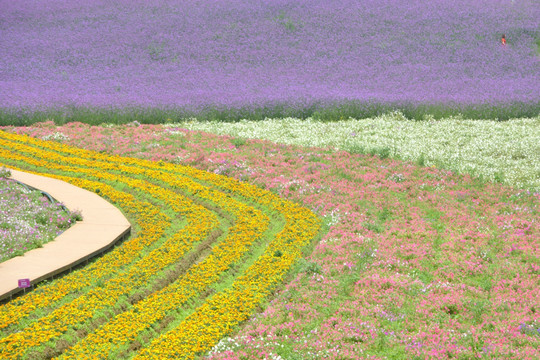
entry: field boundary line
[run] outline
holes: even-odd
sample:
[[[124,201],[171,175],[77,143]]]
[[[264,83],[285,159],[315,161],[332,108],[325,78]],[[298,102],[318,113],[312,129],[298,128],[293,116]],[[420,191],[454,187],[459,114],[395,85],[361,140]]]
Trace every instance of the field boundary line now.
[[[70,210],[80,210],[83,220],[79,221],[50,242],[45,244],[40,248],[29,251],[22,256],[16,257],[0,263],[0,301],[12,296],[17,293],[26,290],[18,285],[18,279],[29,279],[32,285],[61,273],[74,267],[103,252],[131,233],[131,225],[125,217],[115,206],[96,194],[63,181],[43,176],[15,170],[8,168],[13,179],[50,194],[53,198],[62,203]]]

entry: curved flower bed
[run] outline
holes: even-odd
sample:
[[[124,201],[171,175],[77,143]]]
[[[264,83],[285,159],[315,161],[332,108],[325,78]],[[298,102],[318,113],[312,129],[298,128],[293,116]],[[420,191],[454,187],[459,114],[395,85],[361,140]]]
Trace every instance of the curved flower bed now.
[[[245,319],[281,280],[301,253],[301,249],[319,232],[319,220],[309,210],[281,199],[272,193],[238,181],[188,167],[108,155],[1,132],[0,137],[0,159],[10,166],[51,172],[57,177],[106,196],[130,215],[138,224],[138,235],[85,268],[0,307],[1,324],[0,356],[12,358],[35,358],[56,356],[80,359],[133,354],[146,347],[141,345],[136,349],[122,349],[122,345],[138,340],[138,336],[149,342],[149,330],[160,325],[164,334],[175,333],[176,326],[168,326],[169,322],[180,321],[186,316],[175,310],[182,309],[197,315],[197,308],[211,302],[212,308],[227,312],[232,304],[222,297],[242,287],[243,293],[234,299],[247,305],[241,313],[230,312],[226,319],[214,319],[213,324],[220,331],[200,329],[206,335],[194,346],[184,348],[182,354],[188,358],[208,349]],[[257,286],[245,287],[246,279],[255,273],[266,280]],[[149,354],[164,352],[159,347],[151,346]],[[191,327],[204,324],[191,321]],[[161,333],[153,331],[155,338]]]
[[[40,137],[58,131],[68,138],[60,141],[92,149],[150,159],[175,161],[258,184],[290,200],[304,204],[323,216],[330,229],[309,257],[303,260],[294,278],[283,290],[278,292],[262,313],[250,319],[235,336],[223,338],[207,357],[213,359],[237,359],[300,358],[304,359],[411,358],[471,358],[476,357],[526,359],[538,359],[540,344],[540,290],[537,283],[540,270],[539,194],[491,183],[483,182],[445,170],[372,156],[356,155],[341,151],[280,145],[258,140],[245,140],[176,128],[153,126],[93,127],[81,124],[71,124],[61,127],[43,124],[39,127],[16,129]],[[218,314],[207,313],[209,303],[183,319],[178,331],[167,332],[146,344],[157,353],[170,354],[183,343],[196,348],[197,319],[219,319]],[[152,357],[147,349],[138,353],[138,357]]]

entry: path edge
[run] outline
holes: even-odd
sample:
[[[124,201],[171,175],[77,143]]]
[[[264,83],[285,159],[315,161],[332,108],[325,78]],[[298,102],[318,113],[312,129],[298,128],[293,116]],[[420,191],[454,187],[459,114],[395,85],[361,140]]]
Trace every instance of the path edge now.
[[[76,223],[50,242],[43,245],[43,247],[31,250],[22,255],[0,263],[0,301],[5,301],[20,292],[26,292],[27,288],[19,288],[18,279],[30,279],[31,289],[36,284],[73,268],[111,248],[114,244],[130,235],[131,231],[131,225],[125,217],[115,206],[96,194],[63,181],[45,176],[48,174],[38,175],[7,168],[12,173],[10,178],[49,194],[56,200],[62,203],[70,210],[80,210],[83,220]]]

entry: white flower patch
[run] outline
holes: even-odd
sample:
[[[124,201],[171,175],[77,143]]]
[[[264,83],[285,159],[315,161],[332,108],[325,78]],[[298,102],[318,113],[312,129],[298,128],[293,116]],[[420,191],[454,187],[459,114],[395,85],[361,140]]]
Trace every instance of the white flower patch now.
[[[235,123],[188,121],[173,126],[244,138],[263,139],[282,144],[291,144],[310,147],[332,148],[361,153],[376,153],[384,151],[390,156],[420,163],[426,166],[437,166],[461,173],[466,173],[518,187],[527,187],[540,192],[540,120],[540,116],[533,118],[513,119],[506,121],[482,120],[466,120],[459,116],[436,120],[427,116],[425,121],[414,121],[406,119],[401,112],[394,112],[374,118],[364,119],[350,119],[328,123],[324,123],[310,118],[304,120],[292,118],[276,119],[266,119],[262,121],[243,120]]]
[[[236,342],[233,338],[227,337],[226,337],[222,339],[209,351],[209,355],[217,354],[222,352],[229,351],[233,351],[237,350],[240,346],[240,344]]]
[[[329,227],[331,227],[337,224],[345,214],[346,217],[348,214],[347,212],[343,213],[340,213],[339,209],[335,209],[328,213],[323,216],[323,217]]]
[[[60,141],[66,141],[71,139],[66,135],[61,132],[55,132],[55,133],[44,136],[40,139],[47,141],[49,140]]]
[[[169,134],[170,135],[177,135],[181,137],[183,137],[186,135],[184,131],[183,132],[181,128],[170,126],[172,124],[164,124],[165,130],[164,128],[165,133]]]

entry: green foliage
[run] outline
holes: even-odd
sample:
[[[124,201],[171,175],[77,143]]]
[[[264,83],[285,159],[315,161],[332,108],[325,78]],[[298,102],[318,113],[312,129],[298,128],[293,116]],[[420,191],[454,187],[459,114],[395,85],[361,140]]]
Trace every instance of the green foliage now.
[[[231,143],[237,148],[246,144],[246,139],[242,138],[233,138],[232,140],[231,138]]]
[[[511,118],[539,116],[540,101],[533,103],[514,103],[495,105],[487,104],[465,105],[453,105],[433,104],[425,105],[401,103],[380,103],[356,101],[302,104],[288,103],[274,103],[255,107],[249,106],[234,108],[230,107],[208,106],[195,109],[191,109],[172,107],[156,108],[140,107],[125,107],[121,108],[107,107],[99,108],[93,107],[67,106],[57,109],[35,110],[27,108],[0,108],[0,126],[26,126],[50,120],[59,125],[75,121],[93,125],[99,125],[104,123],[117,124],[125,124],[137,121],[142,124],[160,124],[195,118],[201,121],[235,122],[245,119],[260,121],[269,118],[281,118],[294,117],[302,119],[312,118],[324,122],[332,122],[351,118],[360,119],[380,116],[384,114],[400,111],[405,118],[418,121],[424,121],[428,119],[440,119],[460,115],[464,118],[471,119],[486,119],[507,120]],[[153,45],[148,48],[149,55],[158,61],[162,58],[163,45]],[[289,25],[290,29],[296,25]]]
[[[0,222],[0,230],[6,230],[4,231],[10,230],[14,230],[15,228],[13,224],[5,222]]]
[[[381,224],[368,222],[365,222],[362,224],[365,229],[372,231],[376,233],[381,233],[384,231],[384,227]]]
[[[500,183],[504,183],[504,173],[501,171],[497,171],[494,175],[494,181]]]
[[[425,155],[422,153],[417,160],[417,164],[420,166],[425,166],[426,161],[425,163],[426,158],[425,160]]]
[[[319,274],[323,271],[321,267],[318,263],[309,261],[303,258],[301,258],[298,262],[297,268],[297,272],[302,273],[302,272],[308,274],[306,275]]]
[[[377,147],[370,150],[369,149],[369,154],[378,156],[382,159],[386,159],[386,158],[390,157],[391,151],[391,149],[387,146],[383,146],[385,147]]]
[[[10,177],[11,175],[11,174],[10,170],[4,167],[0,168],[0,178],[1,178],[5,179]]]
[[[352,154],[366,154],[367,152],[366,148],[362,145],[357,143],[349,143],[344,146],[344,150]]]
[[[382,211],[381,210],[377,216],[379,221],[381,222],[385,222],[392,217],[392,212],[385,207]]]
[[[163,53],[165,43],[156,43],[152,42],[147,48],[148,53],[151,59],[155,61],[160,61],[165,60],[165,56]]]
[[[431,283],[433,279],[433,275],[432,275],[431,271],[419,271],[417,274],[417,278],[425,284],[427,284],[426,285]]]
[[[294,21],[289,17],[287,16],[285,11],[282,10],[274,19],[278,24],[282,26],[289,32],[296,32],[301,26],[301,24]]]

